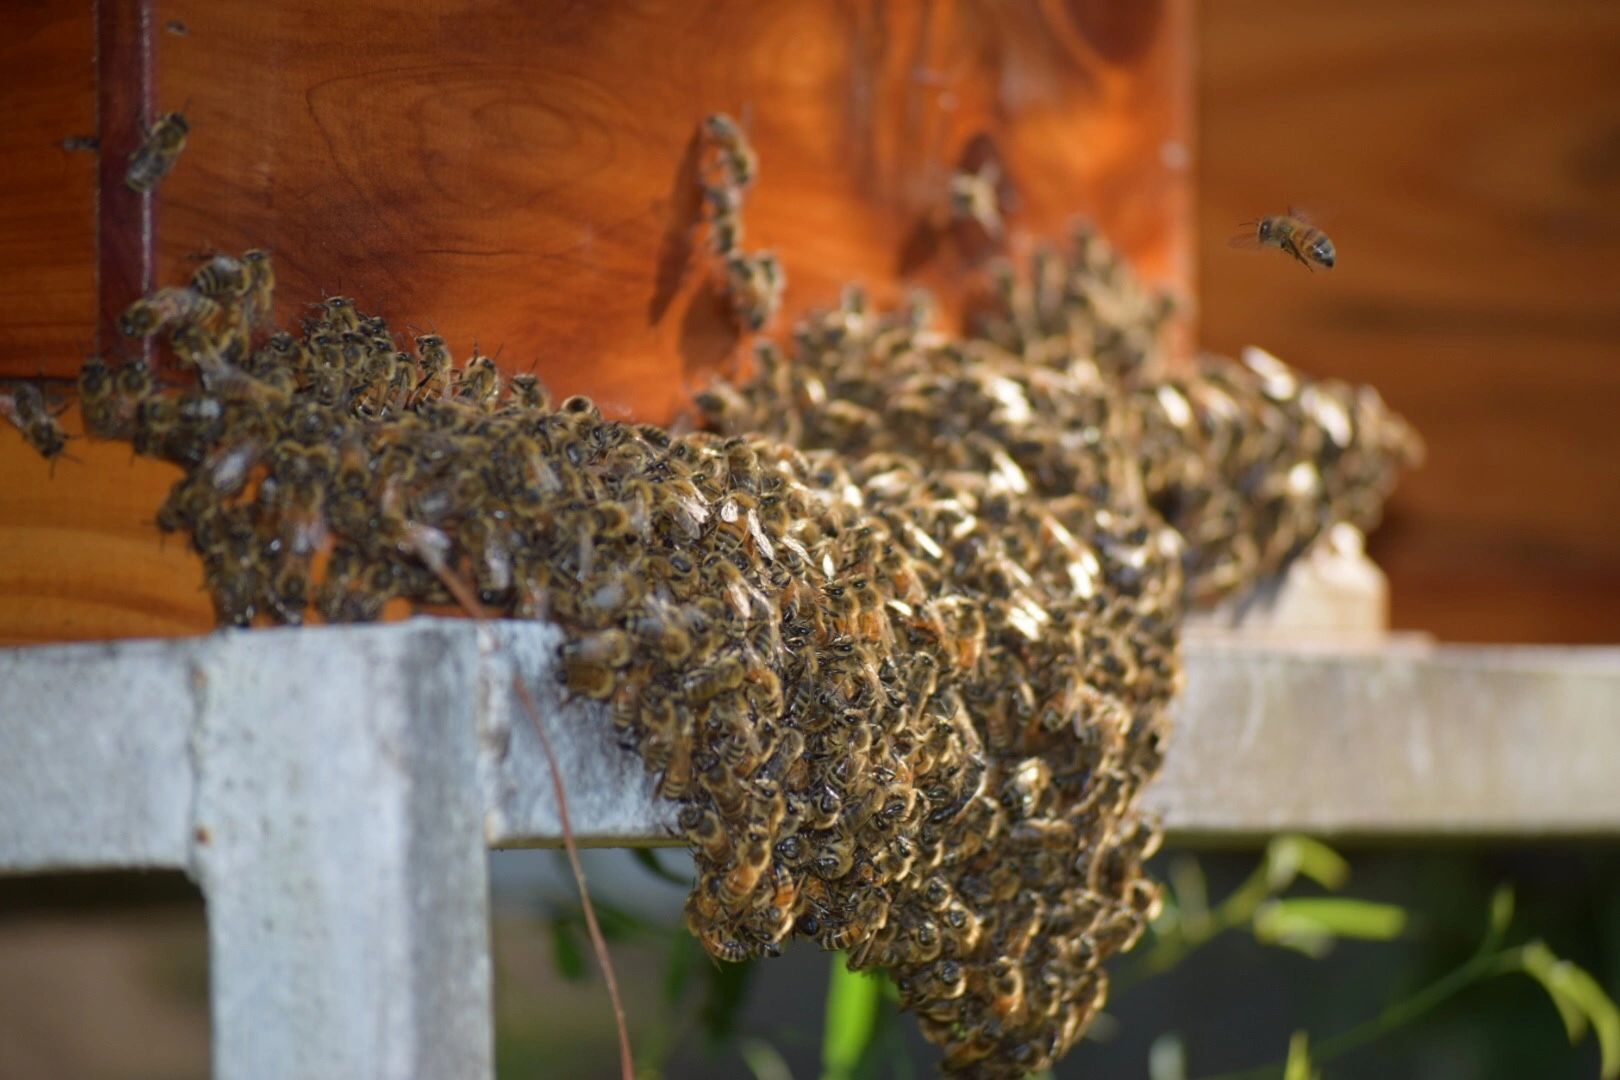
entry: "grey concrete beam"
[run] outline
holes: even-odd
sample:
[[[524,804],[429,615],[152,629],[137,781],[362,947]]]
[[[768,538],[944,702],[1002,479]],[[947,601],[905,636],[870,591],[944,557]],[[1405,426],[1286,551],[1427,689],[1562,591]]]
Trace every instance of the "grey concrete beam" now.
[[[323,717],[308,733],[316,743],[338,739],[358,715],[341,701],[347,684],[367,678],[379,648],[408,673],[443,672],[445,691],[474,738],[481,835],[489,846],[555,845],[561,840],[550,783],[530,719],[512,694],[512,673],[527,678],[562,765],[577,836],[588,847],[668,842],[673,808],[657,800],[636,756],[620,748],[602,708],[564,700],[552,674],[556,629],[508,622],[481,630],[468,623],[422,619],[394,625],[224,634],[195,640],[0,650],[0,869],[15,872],[63,867],[188,866],[197,770],[195,734],[207,728],[207,711],[227,706],[261,712],[260,728],[270,731],[280,695],[307,688],[304,708]],[[1257,644],[1194,633],[1187,643],[1188,691],[1177,707],[1177,732],[1164,774],[1147,796],[1173,833],[1251,836],[1284,829],[1343,833],[1620,834],[1620,785],[1610,784],[1605,767],[1620,759],[1620,650],[1439,647],[1408,639],[1328,646]],[[243,673],[199,696],[195,673],[209,663]],[[283,640],[309,641],[308,654],[286,651]],[[468,660],[447,665],[445,649]]]
[[[1194,639],[1186,649],[1187,684],[1165,770],[1146,798],[1174,833],[1225,836],[1300,831],[1323,835],[1620,835],[1620,649],[1512,648],[1435,646],[1409,640],[1376,648],[1306,648]]]
[[[209,929],[214,1075],[222,1079],[272,1077],[430,1078],[490,1076],[493,1050],[488,889],[474,722],[477,654],[465,629],[417,624],[397,633],[347,629],[311,632],[281,630],[225,636],[203,655],[194,683],[202,700],[194,739],[197,770],[191,869],[205,896]]]
[[[195,771],[189,757],[197,704],[191,680],[197,656],[207,648],[207,639],[184,641],[129,641],[104,644],[0,650],[0,873],[42,872],[61,869],[183,867],[188,859]]]

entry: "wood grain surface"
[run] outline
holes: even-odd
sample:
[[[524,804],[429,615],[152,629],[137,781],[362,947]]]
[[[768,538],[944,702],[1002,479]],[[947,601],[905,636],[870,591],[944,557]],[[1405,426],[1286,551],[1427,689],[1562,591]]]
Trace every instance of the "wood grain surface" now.
[[[709,107],[744,113],[764,156],[764,179],[750,207],[751,240],[785,254],[793,305],[824,303],[851,277],[892,291],[906,272],[937,283],[958,276],[972,254],[920,225],[951,161],[985,125],[1014,162],[1022,243],[1079,209],[1109,220],[1168,281],[1185,278],[1171,231],[1152,262],[1152,204],[1099,179],[1146,136],[1089,117],[1088,107],[1165,109],[1134,98],[1123,67],[1087,90],[1070,74],[1059,81],[1081,104],[1043,98],[1028,87],[1026,52],[1066,72],[1078,47],[1045,27],[1081,25],[1120,8],[1034,4],[1000,18],[973,7],[891,7],[881,28],[843,7],[789,15],[694,7],[679,25],[625,6],[595,20],[556,6],[545,32],[513,28],[512,7],[462,5],[388,24],[374,4],[347,5],[304,24],[302,8],[240,15],[196,2],[153,9],[158,109],[189,106],[199,123],[182,163],[160,191],[160,275],[182,273],[195,249],[269,243],[287,282],[282,318],[319,291],[343,288],[404,321],[431,320],[465,353],[474,335],[511,367],[537,365],[563,391],[586,389],[621,407],[669,412],[735,345],[702,281],[691,221],[689,130]],[[1404,479],[1372,551],[1389,573],[1395,624],[1458,640],[1609,641],[1620,639],[1620,81],[1620,8],[1600,0],[1442,0],[1424,5],[1227,0],[1198,7],[1198,269],[1203,343],[1227,352],[1252,341],[1313,372],[1373,383],[1427,435],[1429,464]],[[70,372],[94,332],[93,156],[61,150],[62,137],[91,130],[95,109],[87,4],[53,0],[5,8],[4,226],[0,235],[0,373]],[[140,460],[107,480],[99,468],[62,461],[53,481],[9,430],[0,430],[0,634],[12,642],[206,628],[197,572],[173,543],[153,567],[129,552],[158,546],[149,519],[171,473]],[[1237,222],[1296,203],[1316,210],[1340,246],[1340,265],[1328,275],[1225,246]],[[123,504],[128,536],[93,518],[106,498]],[[486,57],[468,55],[480,38],[511,39]],[[79,593],[71,623],[49,601]],[[1129,54],[1129,24],[1109,50],[1103,59]],[[416,90],[418,68],[432,71],[436,92]],[[578,101],[577,114],[558,115],[554,100]],[[1140,62],[1170,64],[1153,44]]]
[[[633,4],[449,0],[249,3],[245,0],[106,0],[101,9],[103,125],[100,330],[139,290],[145,212],[151,214],[156,281],[182,280],[206,251],[268,247],[278,270],[278,318],[292,323],[313,299],[341,291],[400,328],[436,329],[462,358],[477,344],[510,371],[535,370],[558,394],[590,393],[609,415],[668,421],[719,371],[732,371],[749,353],[715,292],[699,221],[697,124],[712,110],[741,118],[763,162],[746,210],[748,249],[774,248],[789,275],[782,330],[803,310],[835,303],[845,282],[863,282],[884,302],[914,283],[931,287],[954,314],[974,268],[999,253],[1021,254],[1090,217],[1154,280],[1186,295],[1192,266],[1189,133],[1191,4],[1181,0],[1119,6],[1094,0],[1049,0],[762,5],[733,0]],[[211,621],[191,559],[178,551],[132,560],[128,545],[157,546],[149,520],[172,473],[155,463],[121,461],[116,481],[104,474],[105,448],[78,443],[51,481],[9,430],[0,444],[0,640],[21,641],[205,630]],[[1003,166],[1009,231],[1004,245],[977,242],[941,225],[951,172],[993,154]],[[183,108],[192,128],[184,155],[147,206],[116,188],[139,135],[130,121]],[[83,351],[59,343],[20,362],[0,348],[0,375],[74,374]],[[96,332],[93,302],[78,312],[78,335],[88,343]],[[20,341],[0,310],[0,342]],[[56,13],[89,5],[43,0]],[[150,97],[139,83],[150,57]]]
[[[1429,442],[1428,464],[1403,479],[1371,552],[1390,575],[1393,622],[1458,641],[1620,641],[1620,6],[1596,0],[1445,0],[1416,4],[1386,0],[1350,5],[1280,0],[1226,0],[1200,7],[1200,317],[1204,344],[1225,351],[1253,342],[1314,373],[1371,383],[1414,422]],[[1225,246],[1239,221],[1281,211],[1291,203],[1318,209],[1341,257],[1333,272],[1312,274],[1274,253],[1246,254]]]
[[[97,157],[93,145],[63,141],[92,139],[96,135],[95,26],[88,0],[41,0],[37,2],[0,4],[0,167],[0,375],[70,374],[93,344],[95,321],[94,216]]]
[[[1015,248],[1058,233],[1079,214],[1093,216],[1157,278],[1179,283],[1189,258],[1186,172],[1166,166],[1160,148],[1180,126],[1173,74],[1181,64],[1162,2],[1138,6],[1127,19],[1091,3],[611,4],[366,0],[337,6],[306,0],[267,5],[171,0],[155,4],[155,24],[183,21],[187,34],[155,34],[158,109],[186,107],[194,131],[181,164],[157,192],[159,277],[184,275],[198,251],[266,246],[275,254],[284,320],[312,300],[340,290],[401,326],[435,327],[461,356],[476,342],[513,369],[534,368],[558,393],[589,392],[611,413],[666,420],[713,374],[743,356],[737,334],[711,290],[698,224],[696,125],[717,108],[740,117],[763,160],[746,212],[748,246],[777,249],[789,275],[784,326],[798,310],[834,303],[844,282],[865,281],[882,297],[895,297],[903,279],[933,285],[950,300],[963,284],[964,252],[928,226],[944,208],[949,174],[979,144],[991,146],[1010,176]]]

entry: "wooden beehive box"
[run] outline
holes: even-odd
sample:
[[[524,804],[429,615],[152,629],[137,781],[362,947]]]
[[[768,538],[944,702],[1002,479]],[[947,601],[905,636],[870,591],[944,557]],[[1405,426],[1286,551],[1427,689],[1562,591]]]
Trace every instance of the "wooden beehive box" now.
[[[915,283],[933,289],[950,319],[985,259],[1060,238],[1077,217],[1091,218],[1151,282],[1190,294],[1190,4],[1180,0],[1121,5],[1093,0],[860,4],[470,2],[466,0],[290,0],[272,5],[223,0],[49,0],[0,15],[6,61],[0,276],[0,376],[71,380],[86,353],[125,354],[110,320],[147,287],[184,280],[200,252],[269,248],[279,277],[277,319],[289,324],[316,298],[342,291],[396,328],[434,328],[464,358],[475,340],[510,372],[534,370],[559,394],[589,393],[608,415],[668,422],[713,375],[745,365],[750,346],[726,317],[700,242],[697,123],[716,109],[742,118],[763,164],[747,209],[748,245],[777,251],[790,282],[777,330],[859,281],[884,303]],[[79,441],[53,471],[8,430],[0,432],[0,643],[203,632],[213,625],[197,562],[178,540],[163,544],[151,520],[177,470],[118,445]],[[950,174],[991,154],[1002,163],[1009,230],[1002,245],[976,243],[941,223]],[[125,161],[152,117],[182,108],[192,137],[176,169],[148,200],[122,186]],[[100,152],[63,141],[96,135]]]

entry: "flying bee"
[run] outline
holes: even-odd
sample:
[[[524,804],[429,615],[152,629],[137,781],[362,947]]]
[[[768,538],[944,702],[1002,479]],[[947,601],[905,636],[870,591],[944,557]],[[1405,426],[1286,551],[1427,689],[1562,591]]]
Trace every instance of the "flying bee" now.
[[[55,416],[47,407],[43,392],[35,384],[20,383],[15,385],[9,394],[0,393],[0,414],[13,423],[32,447],[45,458],[52,462],[63,453],[68,438],[58,424]]]
[[[164,116],[149,129],[144,143],[131,155],[125,177],[126,186],[139,193],[149,193],[174,166],[185,146],[189,131],[188,122],[182,113],[176,112]]]
[[[707,137],[717,149],[722,170],[732,185],[738,188],[747,188],[758,174],[758,158],[742,129],[734,120],[725,114],[715,113],[706,118],[704,127]]]
[[[216,324],[221,312],[220,306],[213,300],[189,288],[165,287],[157,290],[150,296],[137,300],[120,316],[118,323],[120,331],[128,337],[150,337],[173,323]]]
[[[786,282],[784,270],[776,256],[768,251],[752,255],[734,254],[725,261],[727,288],[736,318],[747,328],[754,331],[761,330],[771,319],[780,307]]]
[[[1309,271],[1315,266],[1331,270],[1336,264],[1336,248],[1331,239],[1297,210],[1290,208],[1289,214],[1268,216],[1256,221],[1243,224],[1254,226],[1254,232],[1241,234],[1230,241],[1231,246],[1243,248],[1274,247],[1295,259]]]

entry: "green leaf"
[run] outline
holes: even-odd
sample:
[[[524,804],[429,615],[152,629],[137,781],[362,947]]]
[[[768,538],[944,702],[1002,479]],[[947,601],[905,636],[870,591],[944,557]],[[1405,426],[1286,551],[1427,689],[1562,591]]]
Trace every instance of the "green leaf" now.
[[[700,950],[698,943],[682,926],[673,931],[661,988],[663,1000],[667,1008],[673,1008],[680,1003],[690,982]]]
[[[666,868],[657,857],[656,849],[648,848],[629,848],[633,859],[654,876],[669,883],[690,889],[692,880]]]
[[[553,963],[559,975],[569,981],[580,981],[585,976],[585,964],[583,952],[576,936],[576,929],[571,920],[564,916],[555,915],[548,920],[551,939]]]
[[[1558,972],[1560,961],[1543,942],[1535,941],[1522,947],[1520,954],[1523,969],[1540,983],[1557,1010],[1572,1044],[1578,1041],[1585,1033],[1587,1022],[1585,1013],[1575,1001],[1569,997]]]
[[[1299,1030],[1293,1034],[1290,1040],[1288,1054],[1284,1068],[1283,1080],[1312,1080],[1315,1075],[1311,1065],[1308,1044],[1308,1033]]]
[[[712,1044],[723,1043],[734,1034],[741,1008],[746,998],[747,988],[757,967],[753,962],[731,963],[714,961],[705,967],[707,974],[707,993],[699,1014],[701,1025]]]
[[[1156,1037],[1149,1048],[1148,1071],[1149,1080],[1187,1080],[1185,1046],[1178,1032],[1167,1031]]]
[[[1607,1080],[1620,1076],[1620,1009],[1590,974],[1571,962],[1558,959],[1544,943],[1537,941],[1526,945],[1519,951],[1523,969],[1541,984],[1559,1013],[1571,1043],[1580,1041],[1590,1022],[1599,1043],[1602,1077]]]
[[[1183,856],[1171,862],[1168,872],[1169,891],[1173,897],[1175,910],[1183,924],[1198,925],[1209,917],[1207,880],[1197,859]]]
[[[852,1076],[875,1032],[883,1000],[883,986],[880,978],[848,971],[843,953],[833,955],[822,1050],[822,1080],[845,1080]]]
[[[593,906],[602,935],[609,941],[657,936],[663,933],[661,929],[633,911],[599,899],[593,899]],[[578,918],[584,919],[581,913]]]
[[[1320,842],[1301,835],[1286,835],[1274,838],[1268,846],[1265,861],[1268,882],[1273,892],[1280,892],[1289,887],[1298,875],[1302,874],[1324,888],[1334,890],[1341,888],[1349,878],[1349,863],[1333,850]]]
[[[1515,908],[1515,895],[1511,885],[1503,884],[1494,891],[1491,899],[1489,921],[1489,934],[1498,942],[1506,933],[1511,923]]]
[[[1591,1023],[1600,1047],[1601,1073],[1602,1080],[1613,1080],[1620,1075],[1620,1009],[1591,974],[1569,961],[1561,961],[1560,966],[1560,979],[1566,992],[1584,1012]]]
[[[739,1040],[738,1051],[753,1074],[756,1080],[793,1080],[791,1072],[781,1054],[769,1043],[762,1039],[750,1037]]]
[[[1265,942],[1282,942],[1292,938],[1326,937],[1371,940],[1389,940],[1398,936],[1406,926],[1407,914],[1400,906],[1340,897],[1282,898],[1267,902],[1255,914],[1254,927],[1256,937]]]

